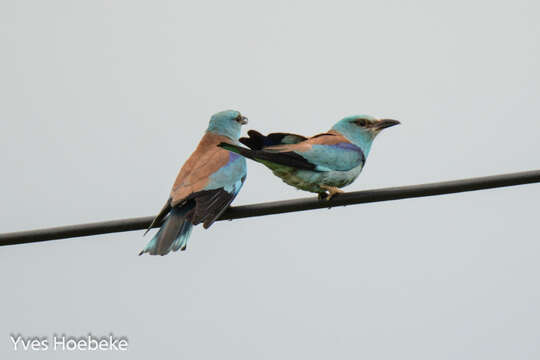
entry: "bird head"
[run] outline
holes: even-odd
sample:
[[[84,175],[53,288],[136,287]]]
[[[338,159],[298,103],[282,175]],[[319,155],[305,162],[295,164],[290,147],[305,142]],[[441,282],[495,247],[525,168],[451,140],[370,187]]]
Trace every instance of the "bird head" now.
[[[355,115],[344,118],[337,123],[332,129],[339,132],[352,142],[363,150],[365,156],[367,156],[370,150],[372,142],[377,135],[384,129],[401,123],[399,121],[390,119],[378,119],[369,115]]]
[[[236,141],[240,137],[241,131],[241,126],[248,123],[247,118],[241,115],[240,112],[233,110],[226,110],[217,113],[212,116],[207,130],[209,132],[228,137],[232,140]]]

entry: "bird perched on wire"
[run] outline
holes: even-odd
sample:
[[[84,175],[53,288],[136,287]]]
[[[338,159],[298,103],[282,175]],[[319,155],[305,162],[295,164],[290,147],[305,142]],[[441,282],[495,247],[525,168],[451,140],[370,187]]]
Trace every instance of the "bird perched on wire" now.
[[[377,119],[368,115],[348,116],[338,122],[327,132],[308,138],[300,135],[285,133],[273,133],[265,136],[254,130],[248,132],[249,138],[241,138],[240,142],[249,147],[249,149],[233,144],[222,143],[218,146],[263,164],[271,170],[286,183],[299,189],[320,194],[318,198],[330,200],[335,194],[343,192],[340,188],[350,184],[358,177],[364,165],[374,139],[383,129],[399,124],[399,121],[388,119]]]
[[[240,190],[245,180],[247,174],[245,158],[216,146],[220,143],[232,145],[239,144],[238,140],[241,130],[241,126],[247,123],[247,118],[241,115],[238,111],[227,110],[214,114],[211,118],[206,132],[200,141],[196,149],[182,167],[172,188],[169,198],[146,232],[155,225],[165,219],[160,229],[140,253],[148,253],[152,255],[165,255],[171,251],[185,250],[193,226],[202,223],[205,229],[210,227],[232,202]]]

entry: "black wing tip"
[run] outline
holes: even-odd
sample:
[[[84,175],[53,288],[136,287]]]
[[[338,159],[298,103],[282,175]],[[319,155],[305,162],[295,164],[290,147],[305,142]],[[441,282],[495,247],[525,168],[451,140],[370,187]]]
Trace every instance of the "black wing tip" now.
[[[251,149],[254,150],[260,150],[265,146],[266,140],[267,137],[255,130],[252,129],[247,132],[248,136],[249,137],[243,137],[239,139],[239,142]]]
[[[249,131],[248,129],[248,133],[247,131],[248,136],[253,137],[264,137],[264,135],[261,135],[263,134],[255,130],[251,129]]]
[[[230,193],[222,188],[218,189],[200,191],[194,194],[194,199],[196,203],[195,209],[190,220],[194,226],[199,224],[203,224],[203,228],[207,229],[209,227],[214,223],[229,206],[237,195],[237,193]]]
[[[169,197],[164,205],[156,217],[155,217],[147,228],[143,235],[143,237],[154,227],[160,226],[163,219],[170,211],[171,209],[171,197]]]
[[[248,130],[248,137],[243,137],[239,139],[240,142],[248,147],[253,150],[262,150],[267,147],[270,146],[298,143],[302,141],[307,140],[307,138],[301,135],[290,133],[281,132],[271,133],[267,135],[263,135],[255,130]],[[289,139],[286,142],[285,139]]]

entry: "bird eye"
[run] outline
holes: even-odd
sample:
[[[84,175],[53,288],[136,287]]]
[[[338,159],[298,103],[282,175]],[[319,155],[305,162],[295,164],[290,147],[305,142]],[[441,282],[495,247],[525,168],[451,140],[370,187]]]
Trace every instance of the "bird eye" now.
[[[367,124],[367,120],[365,119],[358,119],[354,122],[358,125],[362,127],[366,126]]]

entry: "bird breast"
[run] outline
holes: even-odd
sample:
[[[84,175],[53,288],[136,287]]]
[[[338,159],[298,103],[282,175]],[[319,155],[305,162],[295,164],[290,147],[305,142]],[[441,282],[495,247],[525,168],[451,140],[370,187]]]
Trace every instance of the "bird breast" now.
[[[322,172],[307,170],[298,170],[288,171],[284,169],[276,169],[272,172],[277,176],[280,177],[284,182],[299,189],[312,192],[319,193],[325,191],[319,186],[321,185],[334,186],[340,188],[351,184],[358,176],[361,172],[363,166],[359,166],[347,171],[326,171]]]

